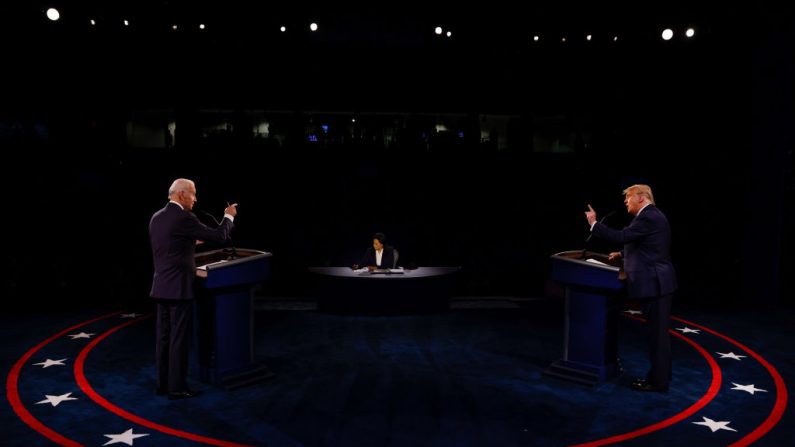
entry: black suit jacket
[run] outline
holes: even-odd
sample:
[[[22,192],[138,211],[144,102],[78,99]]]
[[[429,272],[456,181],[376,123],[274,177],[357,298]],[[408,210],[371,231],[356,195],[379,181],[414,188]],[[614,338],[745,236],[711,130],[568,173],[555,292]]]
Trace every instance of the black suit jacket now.
[[[623,256],[624,262],[624,267],[627,277],[627,293],[630,298],[645,298],[671,294],[677,289],[677,281],[675,271],[670,258],[671,231],[667,218],[656,206],[648,205],[633,219],[629,225],[621,230],[613,229],[601,223],[596,223],[592,231],[596,236],[616,244],[624,244]]]
[[[185,210],[175,203],[169,202],[165,207],[154,214],[150,220],[149,232],[154,264],[154,273],[150,296],[154,298],[169,299],[192,299],[195,274],[195,252],[196,240],[210,241],[224,243],[234,225],[229,219],[223,219],[220,226],[215,229],[206,226],[191,212]]]
[[[359,264],[361,267],[368,266],[376,266],[379,268],[394,268],[394,256],[393,247],[389,246],[385,246],[383,250],[382,259],[382,264],[377,266],[376,261],[376,255],[375,250],[372,246],[368,248]]]

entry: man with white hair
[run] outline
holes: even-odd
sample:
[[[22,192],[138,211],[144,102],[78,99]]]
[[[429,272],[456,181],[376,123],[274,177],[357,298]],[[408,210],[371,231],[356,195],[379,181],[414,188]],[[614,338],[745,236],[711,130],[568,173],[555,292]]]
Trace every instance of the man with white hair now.
[[[199,241],[225,242],[233,227],[237,204],[229,205],[224,211],[224,218],[218,228],[213,229],[203,224],[191,211],[197,200],[195,183],[189,179],[179,178],[172,183],[168,193],[169,202],[152,216],[149,226],[149,232],[154,264],[154,274],[150,295],[157,303],[156,355],[157,377],[157,395],[168,395],[169,400],[195,397],[199,393],[187,387],[189,329],[192,320],[193,290],[195,275],[195,247]]]

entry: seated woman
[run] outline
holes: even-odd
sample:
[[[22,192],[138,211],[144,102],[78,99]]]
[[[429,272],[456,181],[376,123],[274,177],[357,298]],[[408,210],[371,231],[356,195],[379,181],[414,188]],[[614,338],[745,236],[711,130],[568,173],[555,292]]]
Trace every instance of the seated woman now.
[[[395,268],[395,251],[393,247],[385,245],[386,236],[381,232],[373,234],[373,246],[369,247],[359,263],[353,265],[353,269],[358,269],[364,265],[371,271],[377,269],[384,269]]]

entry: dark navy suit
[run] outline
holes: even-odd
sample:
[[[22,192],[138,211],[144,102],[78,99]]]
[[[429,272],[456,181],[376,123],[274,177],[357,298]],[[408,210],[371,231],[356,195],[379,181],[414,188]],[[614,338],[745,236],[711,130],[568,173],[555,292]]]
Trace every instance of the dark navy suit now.
[[[671,378],[671,358],[669,324],[672,295],[677,287],[676,275],[670,257],[671,232],[667,217],[654,205],[648,205],[639,212],[627,227],[618,231],[598,222],[594,225],[592,231],[594,235],[610,242],[624,245],[622,256],[624,260],[624,270],[626,274],[627,297],[641,300],[649,329],[650,361],[651,365],[647,379],[652,385],[663,388],[667,388]]]
[[[377,265],[376,260],[376,253],[373,247],[368,248],[359,264],[361,267],[370,266],[376,266],[379,268],[394,268],[394,256],[393,247],[389,246],[385,246],[383,249],[381,265]]]
[[[188,338],[192,315],[193,286],[195,278],[195,248],[197,240],[210,241],[224,243],[234,224],[228,219],[224,219],[218,228],[212,229],[201,223],[193,213],[182,209],[178,204],[169,202],[165,207],[154,214],[150,221],[149,232],[154,264],[154,274],[150,296],[157,300],[157,318],[156,361],[158,376],[158,390],[171,393],[185,391],[187,387]]]

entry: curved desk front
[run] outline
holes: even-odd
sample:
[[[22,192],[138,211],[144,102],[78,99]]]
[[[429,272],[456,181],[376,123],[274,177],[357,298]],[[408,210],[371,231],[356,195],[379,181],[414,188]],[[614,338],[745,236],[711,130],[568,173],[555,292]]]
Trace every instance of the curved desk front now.
[[[309,271],[313,274],[316,284],[316,296],[319,310],[329,312],[370,313],[407,313],[436,312],[448,310],[456,275],[461,267],[422,267],[412,270],[404,270],[400,273],[355,271],[347,267],[310,267]]]

